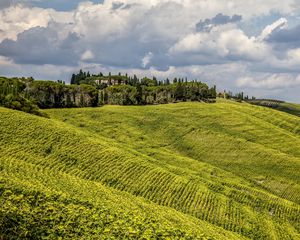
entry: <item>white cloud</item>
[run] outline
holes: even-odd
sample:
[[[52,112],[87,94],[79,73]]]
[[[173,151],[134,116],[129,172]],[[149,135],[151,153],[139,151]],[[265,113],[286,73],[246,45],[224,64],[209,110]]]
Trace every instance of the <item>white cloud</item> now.
[[[293,49],[288,51],[287,56],[288,61],[290,64],[297,65],[300,67],[300,48],[296,48],[298,49]]]
[[[235,24],[228,24],[212,27],[211,31],[195,33],[195,28],[201,17],[210,17],[214,19],[218,16],[238,16],[234,14],[242,14],[243,18],[267,13],[274,11],[292,13],[294,0],[289,0],[282,2],[271,0],[260,2],[259,10],[252,8],[258,4],[257,0],[251,3],[234,0],[227,2],[222,2],[215,0],[207,1],[201,0],[196,2],[188,0],[153,0],[149,1],[125,0],[114,1],[107,0],[102,4],[94,4],[90,2],[82,2],[74,12],[57,12],[52,9],[28,8],[18,5],[1,11],[0,20],[0,42],[5,38],[17,40],[17,34],[37,26],[48,27],[53,21],[57,22],[57,39],[66,39],[69,34],[75,33],[79,38],[76,51],[81,53],[77,61],[87,61],[92,59],[100,64],[134,67],[138,66],[146,67],[151,61],[156,67],[160,66],[165,68],[171,65],[202,64],[224,63],[229,61],[260,61],[271,57],[271,48],[262,39],[276,29],[286,25],[286,19],[282,18],[266,27],[259,38],[249,37]]]
[[[150,52],[146,54],[142,60],[142,66],[143,68],[147,67],[149,63],[150,63],[153,56],[152,52]]]
[[[84,61],[92,60],[94,58],[94,54],[89,50],[88,50],[84,52],[81,57],[81,60]]]
[[[300,48],[295,48],[297,49],[293,49],[287,50],[280,54],[284,54],[281,56],[277,57],[273,55],[268,58],[262,63],[262,67],[267,71],[282,72],[287,73],[292,72],[290,73],[298,72],[299,74],[300,64]]]
[[[260,40],[264,40],[265,39],[269,36],[270,36],[272,32],[279,29],[283,29],[288,27],[288,20],[285,18],[280,18],[280,19],[276,21],[270,25],[266,26],[259,37]]]
[[[213,0],[199,0],[195,1],[191,0],[118,0],[117,2],[128,4],[140,4],[145,6],[148,8],[171,2],[176,3],[182,5],[182,9],[187,10],[190,16],[200,16],[204,19],[213,17],[219,13],[222,13],[231,16],[235,14],[240,14],[247,19],[256,16],[267,15],[273,12],[276,12],[284,14],[292,14],[297,13],[297,4],[298,0],[287,0],[283,1],[273,0],[263,0],[265,1],[257,0],[248,1],[234,0],[227,1]],[[103,2],[108,5],[113,3],[115,0],[107,0]]]
[[[22,32],[31,28],[40,26],[41,27],[46,27],[49,23],[49,22],[53,21],[61,23],[67,23],[72,21],[72,13],[64,12],[58,12],[52,9],[31,8],[25,7],[19,4],[14,6],[0,10],[0,42],[5,39],[11,39],[16,40],[18,34]]]
[[[270,54],[270,50],[266,44],[257,40],[255,37],[248,37],[242,30],[238,29],[233,29],[228,31],[222,32],[218,40],[218,45],[227,55],[239,58],[251,60],[260,60],[266,57]]]
[[[188,54],[202,54],[210,56],[215,55],[214,57],[219,58],[224,58],[224,60],[231,60],[235,59],[242,60],[251,60],[249,61],[258,60],[262,60],[270,54],[270,49],[265,43],[260,41],[254,37],[248,37],[241,29],[237,29],[235,25],[229,24],[225,26],[219,26],[215,27],[209,32],[205,32],[193,33],[186,36],[173,46],[169,50],[170,54],[176,55],[178,53],[187,53],[186,57],[188,57]]]
[[[5,67],[5,66],[9,66],[13,65],[13,61],[8,58],[1,56],[0,57],[0,66]]]
[[[67,71],[63,72],[64,66],[58,66],[60,73],[53,74],[53,78],[67,76],[72,71],[81,67],[88,68],[92,67],[104,69],[122,69],[146,75],[155,75],[165,77],[178,75],[207,80],[212,79],[222,88],[235,89],[256,87],[270,89],[281,88],[280,81],[287,82],[292,86],[298,81],[294,74],[298,71],[300,63],[300,53],[299,46],[285,47],[267,40],[275,33],[283,28],[287,28],[287,21],[298,9],[297,0],[264,0],[243,1],[237,0],[224,1],[216,0],[117,0],[105,0],[103,4],[94,4],[90,2],[84,2],[71,12],[59,12],[52,9],[31,8],[20,5],[0,10],[0,51],[5,58],[0,57],[0,68],[3,74],[16,73],[29,73],[31,69],[36,76],[47,77],[49,72],[55,70],[54,64],[65,64]],[[260,36],[248,36],[241,28],[245,22],[259,19],[273,13],[284,16],[264,28]],[[210,24],[209,31],[197,31],[196,24],[207,19]],[[212,24],[218,19],[223,18],[230,19],[220,24]],[[240,16],[239,20],[234,21],[233,16]],[[288,75],[277,75],[281,71]]]
[[[261,88],[269,89],[286,88],[291,87],[300,86],[300,75],[286,74],[265,74],[262,76],[257,76],[254,78],[253,76],[247,77],[242,77],[237,80],[237,85],[240,87]]]

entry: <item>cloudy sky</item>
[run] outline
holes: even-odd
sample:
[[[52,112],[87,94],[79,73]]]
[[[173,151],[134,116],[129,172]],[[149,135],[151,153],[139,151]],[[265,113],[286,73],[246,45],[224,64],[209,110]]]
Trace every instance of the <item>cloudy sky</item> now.
[[[238,0],[99,0],[90,1],[70,0],[0,0],[0,75],[11,76],[32,76],[37,79],[69,80],[71,73],[81,68],[96,73],[101,72],[125,72],[142,76],[156,76],[160,78],[172,78],[176,76],[202,80],[210,84],[216,84],[219,90],[243,91],[250,95],[267,98],[275,98],[300,103],[300,0],[254,0],[250,1]]]

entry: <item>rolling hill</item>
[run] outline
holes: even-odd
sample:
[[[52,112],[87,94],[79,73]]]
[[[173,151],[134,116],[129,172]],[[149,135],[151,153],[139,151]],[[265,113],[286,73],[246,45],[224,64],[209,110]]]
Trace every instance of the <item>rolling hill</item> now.
[[[283,101],[272,100],[264,99],[261,100],[259,99],[255,100],[249,100],[249,102],[256,105],[269,107],[274,109],[288,113],[296,116],[300,116],[300,106],[299,104],[283,102]]]
[[[30,239],[231,239],[300,239],[300,121],[299,117],[275,110],[253,105],[222,100],[214,104],[196,103],[184,103],[150,106],[106,106],[99,108],[61,109],[43,110],[51,117],[48,119],[0,107],[0,198],[3,205],[0,210],[0,238],[7,239],[25,238]]]

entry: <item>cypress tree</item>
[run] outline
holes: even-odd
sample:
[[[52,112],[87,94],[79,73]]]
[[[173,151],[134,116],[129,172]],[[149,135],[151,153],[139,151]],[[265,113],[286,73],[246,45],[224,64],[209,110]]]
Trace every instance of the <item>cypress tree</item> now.
[[[74,84],[75,84],[75,81],[76,77],[74,73],[73,73],[71,78],[71,82],[69,83]]]

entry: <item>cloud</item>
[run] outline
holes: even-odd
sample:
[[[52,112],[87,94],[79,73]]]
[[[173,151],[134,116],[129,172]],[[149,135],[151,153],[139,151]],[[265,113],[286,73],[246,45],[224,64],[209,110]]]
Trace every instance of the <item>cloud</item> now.
[[[7,27],[0,34],[9,39],[0,44],[1,54],[12,59],[17,63],[54,64],[57,57],[57,64],[75,65],[81,61],[94,62],[102,65],[124,67],[155,67],[161,69],[166,69],[170,66],[176,66],[194,64],[206,65],[211,64],[221,64],[234,61],[259,61],[271,55],[270,47],[261,39],[255,37],[247,36],[235,23],[241,21],[243,15],[237,14],[214,13],[223,7],[225,12],[233,11],[226,6],[213,0],[209,2],[202,1],[192,4],[186,0],[158,1],[159,0],[147,1],[123,0],[118,1],[108,0],[101,4],[94,4],[90,2],[82,2],[74,12],[63,13],[48,9],[32,8],[25,8],[20,5],[4,10],[6,17],[0,18]],[[264,29],[262,36],[270,35],[285,22],[283,18]],[[288,9],[289,4],[278,4],[270,0],[273,4],[268,4],[270,10],[279,7]],[[39,55],[36,50],[43,40],[51,52],[47,55],[41,46]],[[237,1],[231,1],[231,7],[237,11],[242,11]],[[203,15],[210,14],[214,17],[199,21],[199,10]],[[198,30],[211,30],[202,32],[194,32],[196,22]],[[37,34],[42,34],[50,39],[43,39]],[[63,58],[59,57],[59,52],[66,54]],[[8,23],[12,21],[17,28]],[[69,45],[65,50],[60,47]],[[27,17],[24,22],[22,16]],[[27,42],[23,39],[32,39]],[[25,43],[28,47],[24,47]]]
[[[242,20],[242,16],[240,15],[233,15],[232,17],[224,15],[221,13],[220,13],[211,19],[207,19],[199,21],[196,25],[196,30],[200,32],[203,31],[209,31],[215,26],[220,25],[224,25],[230,23],[234,23],[238,22]]]
[[[288,28],[287,19],[291,19],[298,11],[297,0],[289,0],[283,1],[273,0],[259,1],[261,0],[245,1],[236,0],[226,1],[212,0],[208,1],[204,0],[194,1],[184,0],[106,0],[102,3],[82,2],[75,9],[65,12],[21,5],[17,5],[0,10],[0,69],[8,73],[8,69],[13,72],[28,73],[29,65],[37,76],[39,67],[47,72],[56,67],[62,71],[64,65],[69,72],[81,68],[109,71],[117,70],[134,71],[145,75],[172,76],[178,75],[207,80],[213,79],[220,88],[235,89],[258,89],[250,86],[255,86],[264,79],[276,79],[277,73],[289,74],[291,82],[299,72],[300,27]],[[261,33],[249,34],[243,27],[253,21],[258,22],[257,26],[261,29]],[[279,15],[278,20],[268,25],[262,16],[272,19]],[[259,83],[268,92],[280,86],[275,84],[275,88]],[[284,81],[284,77],[277,77],[277,81]],[[54,76],[68,76],[65,73]],[[247,80],[237,80],[247,76]],[[46,76],[41,71],[40,76]]]
[[[64,52],[71,56],[58,59],[57,64],[66,63],[75,65],[75,61],[92,61],[104,65],[112,65],[122,67],[144,67],[146,59],[146,65],[164,69],[171,65],[202,64],[225,63],[223,62],[244,60],[255,61],[265,57],[269,50],[266,45],[247,35],[233,24],[243,19],[241,14],[230,14],[220,13],[221,6],[224,11],[230,13],[234,10],[246,14],[237,1],[233,1],[228,5],[213,0],[209,2],[205,1],[200,1],[192,4],[186,0],[158,1],[159,0],[147,1],[123,0],[117,1],[107,0],[102,4],[94,4],[90,2],[83,2],[72,12],[57,12],[51,9],[27,8],[18,5],[2,12],[7,16],[0,18],[3,23],[2,39],[7,38],[16,42],[5,40],[1,45],[3,55],[11,58],[20,63],[31,63],[36,62],[41,64],[54,63],[56,54],[60,48],[58,41],[49,41],[45,39],[48,48],[52,50],[51,56],[45,56],[45,60],[39,59],[38,54],[30,53],[24,50],[17,54],[11,47],[17,47],[21,49],[21,45],[26,43],[21,39],[17,39],[18,34],[30,35],[33,40],[35,32],[25,32],[36,27],[45,27],[45,36],[49,30],[53,38],[55,30],[59,36],[64,28],[69,30],[69,36],[78,36],[76,43],[72,37],[64,41],[70,41],[70,47],[77,47]],[[286,3],[279,4],[272,0],[268,0],[273,3],[267,5],[268,9],[263,3],[261,7],[266,12],[276,8],[279,10],[290,9],[290,0]],[[199,30],[207,28],[211,30],[209,34],[193,32],[196,22]],[[205,16],[213,16],[199,22],[199,11]],[[52,26],[50,31],[49,26],[53,22],[57,23]],[[247,14],[256,12],[248,9]],[[151,52],[151,57],[146,55]]]
[[[266,39],[273,33],[282,29],[286,29],[288,26],[288,22],[286,18],[280,18],[280,19],[276,21],[270,25],[266,26],[262,32],[259,38],[262,40]]]
[[[5,39],[9,39],[16,40],[18,34],[35,27],[46,27],[51,22],[56,22],[63,23],[67,24],[72,21],[72,13],[68,12],[57,12],[52,9],[31,8],[25,7],[22,5],[18,4],[5,9],[0,10],[0,42]]]
[[[81,59],[83,61],[88,61],[94,59],[95,56],[94,55],[90,50],[87,50],[82,54]]]
[[[143,68],[147,67],[147,66],[150,62],[153,57],[153,56],[152,52],[150,52],[146,54],[142,60],[142,66]]]
[[[9,77],[24,77],[22,76],[29,77],[34,77],[35,79],[50,80],[65,80],[68,82],[73,72],[78,71],[78,67],[67,66],[47,65],[49,64],[43,65],[29,65],[31,64],[22,65],[16,64],[6,59],[1,59],[0,57],[0,69],[1,75],[3,75]]]
[[[277,31],[275,31],[269,36],[268,41],[269,42],[271,43],[280,45],[282,47],[287,48],[291,48],[300,47],[300,25],[298,25],[290,29],[281,29]]]
[[[41,65],[45,64],[62,65],[76,65],[80,55],[80,49],[76,52],[76,45],[79,40],[79,38],[75,33],[71,33],[67,31],[63,32],[64,28],[61,28],[61,31],[57,32],[58,27],[57,24],[51,24],[47,27],[35,27],[20,33],[15,41],[8,39],[4,40],[0,45],[0,55],[13,59],[15,63],[26,64],[30,64]]]
[[[294,49],[289,49],[282,54],[284,54],[282,57],[278,58],[277,57],[269,58],[267,63],[266,64],[262,66],[265,70],[266,71],[268,71],[267,65],[271,66],[271,69],[269,71],[277,72],[294,73],[299,73],[300,65],[300,48],[296,48]]]
[[[258,61],[263,59],[269,55],[270,51],[269,47],[265,43],[260,41],[253,37],[248,37],[243,31],[232,26],[225,26],[223,27],[216,27],[212,28],[210,32],[203,32],[193,33],[188,35],[171,47],[169,52],[175,57],[179,54],[182,59],[186,59],[192,56],[198,55],[199,56],[203,56],[207,58],[215,59],[214,62],[217,59],[224,61]],[[182,56],[185,54],[185,57]]]
[[[299,75],[289,74],[266,74],[262,76],[256,76],[255,78],[251,77],[242,77],[237,80],[237,84],[240,88],[241,87],[260,88],[269,89],[288,88],[293,87],[299,87],[300,85],[300,73]]]
[[[293,49],[288,51],[287,54],[288,57],[288,61],[290,61],[294,64],[299,66],[300,68],[300,48],[296,48],[298,49]]]

